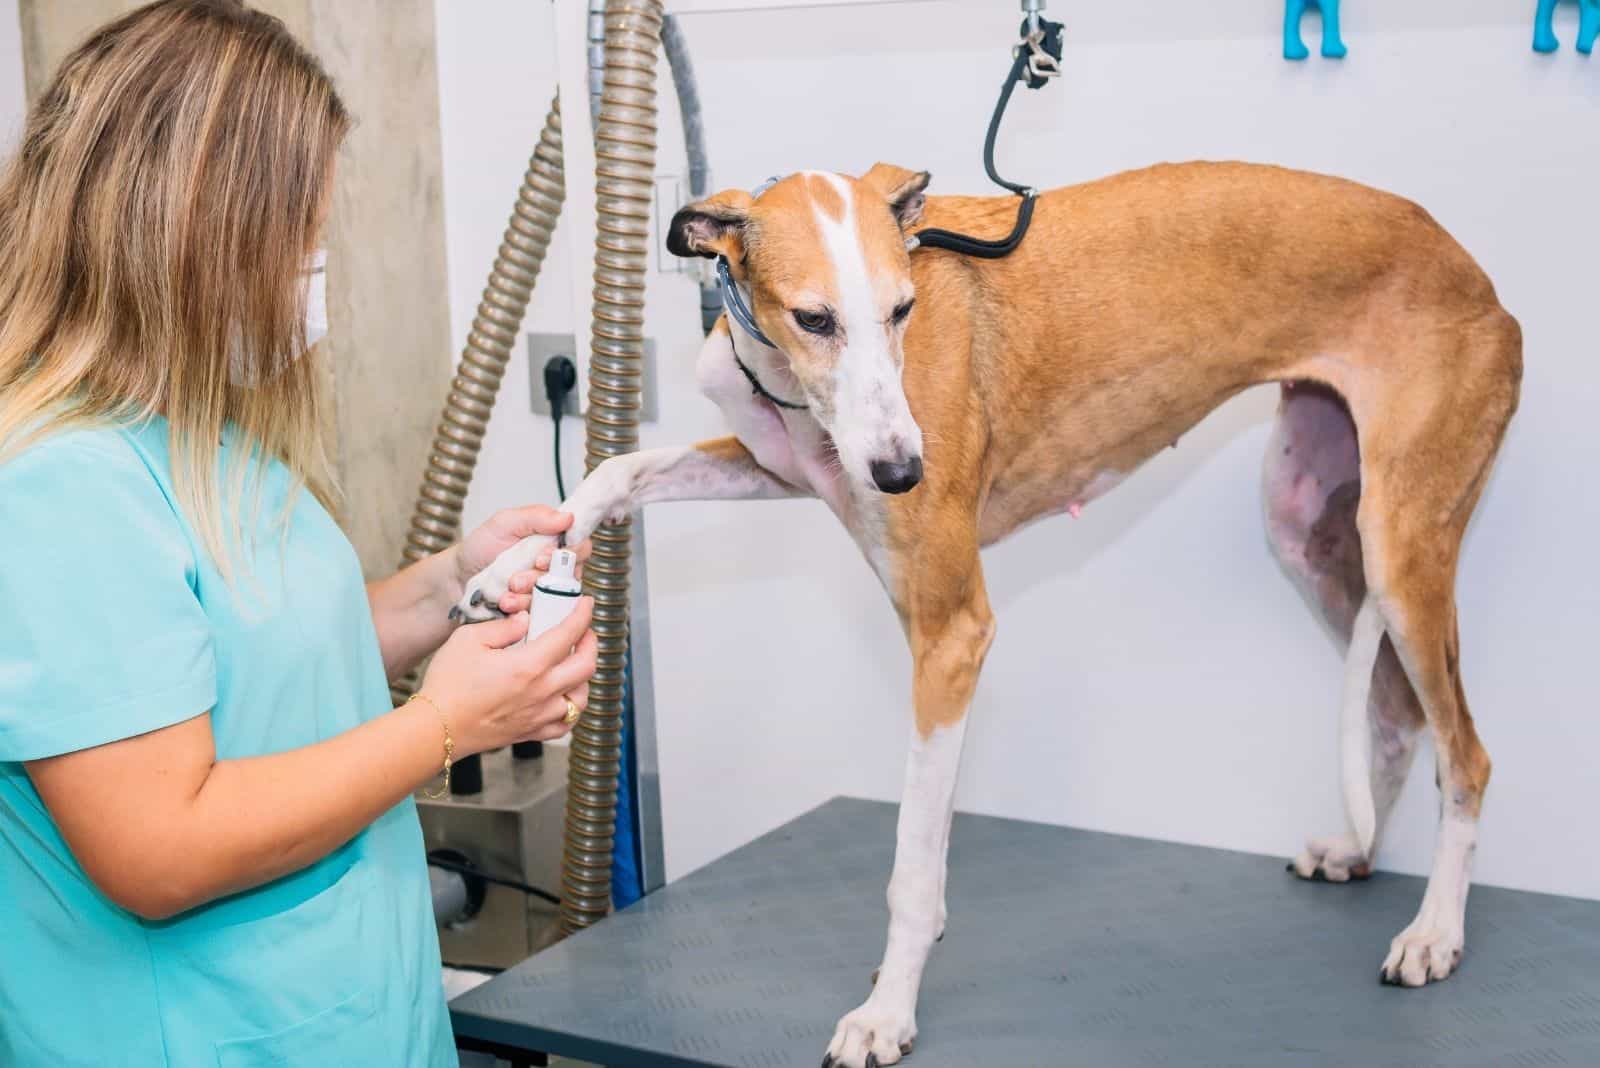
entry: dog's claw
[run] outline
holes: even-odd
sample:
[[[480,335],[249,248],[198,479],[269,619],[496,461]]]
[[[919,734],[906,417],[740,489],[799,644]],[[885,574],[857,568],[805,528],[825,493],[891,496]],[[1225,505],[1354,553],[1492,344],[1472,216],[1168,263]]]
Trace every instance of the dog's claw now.
[[[913,1050],[913,1042],[908,1041],[901,1044],[899,1048],[902,1056],[907,1056],[911,1054]]]
[[[821,1068],[832,1068],[835,1059],[831,1053],[826,1053],[821,1063]]]
[[[879,1063],[876,1054],[869,1052],[866,1058],[864,1068],[879,1068]]]
[[[483,593],[481,590],[475,591],[469,601],[469,604],[474,607],[481,605],[485,599]]]
[[[449,611],[448,615],[448,619],[452,622],[459,620],[462,614],[459,606],[452,606]]]

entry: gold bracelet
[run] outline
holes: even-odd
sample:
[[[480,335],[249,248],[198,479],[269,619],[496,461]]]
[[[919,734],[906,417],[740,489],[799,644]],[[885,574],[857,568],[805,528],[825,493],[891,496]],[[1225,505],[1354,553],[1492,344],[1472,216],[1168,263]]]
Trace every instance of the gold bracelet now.
[[[419,700],[426,702],[439,715],[444,734],[444,754],[442,771],[443,783],[437,792],[431,792],[424,787],[422,793],[424,798],[435,800],[441,799],[449,793],[454,746],[447,718],[442,710],[432,699],[419,692],[414,694],[407,700],[407,704]]]

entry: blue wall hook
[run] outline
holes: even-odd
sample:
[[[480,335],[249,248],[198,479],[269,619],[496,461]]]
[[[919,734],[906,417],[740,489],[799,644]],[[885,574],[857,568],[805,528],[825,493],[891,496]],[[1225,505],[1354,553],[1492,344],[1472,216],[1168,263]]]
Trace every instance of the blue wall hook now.
[[[1323,24],[1321,55],[1326,58],[1344,58],[1348,52],[1341,36],[1339,18],[1340,0],[1286,0],[1286,7],[1283,37],[1283,57],[1292,60],[1304,60],[1309,54],[1300,33],[1300,24],[1304,13],[1309,6],[1320,10]],[[1588,2],[1600,3],[1600,0],[1584,0]]]
[[[1559,0],[1539,0],[1536,14],[1533,47],[1536,52],[1550,53],[1558,50],[1559,42],[1553,30],[1553,16]],[[1579,52],[1587,55],[1591,53],[1600,33],[1600,0],[1578,0],[1580,12],[1580,23],[1576,47]]]

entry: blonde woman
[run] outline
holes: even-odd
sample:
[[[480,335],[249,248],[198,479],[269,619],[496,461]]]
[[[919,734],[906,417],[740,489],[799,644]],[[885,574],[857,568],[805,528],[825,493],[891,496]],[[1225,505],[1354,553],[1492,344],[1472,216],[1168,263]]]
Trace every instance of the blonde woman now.
[[[502,514],[453,549],[370,586],[327,510],[334,492],[319,441],[319,377],[307,349],[321,331],[319,234],[347,114],[321,69],[275,21],[228,0],[164,0],[104,28],[67,59],[30,116],[18,151],[0,179],[0,914],[0,1065],[453,1065],[419,825],[410,796],[456,756],[566,732],[584,704],[595,655],[586,602],[560,630],[520,648],[533,572],[499,605],[511,618],[451,631],[446,615],[464,581],[523,535],[561,531],[568,517],[537,507]],[[386,681],[435,653],[417,700],[391,711]]]

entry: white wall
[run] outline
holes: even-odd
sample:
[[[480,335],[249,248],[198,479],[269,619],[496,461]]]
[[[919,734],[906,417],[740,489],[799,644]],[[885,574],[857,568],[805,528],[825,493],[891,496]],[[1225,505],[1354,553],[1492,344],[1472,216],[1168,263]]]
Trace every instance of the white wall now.
[[[556,89],[551,4],[508,0],[460,4],[436,1],[441,123],[453,353],[460,353],[520,185]],[[556,499],[547,419],[535,420],[528,409],[529,379],[525,348],[519,347],[503,381],[501,397],[478,468],[466,519],[472,522],[513,501]],[[574,264],[568,250],[570,227],[563,216],[542,269],[523,332],[570,332]],[[574,479],[583,471],[579,452],[567,449]],[[564,426],[581,443],[581,426]]]
[[[1600,724],[1590,663],[1600,607],[1591,553],[1600,501],[1588,484],[1600,460],[1593,258],[1600,222],[1592,207],[1600,159],[1600,62],[1575,55],[1571,13],[1562,19],[1563,52],[1532,54],[1530,12],[1487,1],[1352,6],[1345,14],[1349,59],[1288,64],[1278,57],[1281,6],[1272,0],[1225,0],[1209,5],[1072,5],[1064,83],[1016,99],[1002,139],[1001,172],[1039,184],[1065,184],[1164,159],[1245,158],[1343,174],[1419,200],[1479,258],[1526,332],[1524,402],[1468,541],[1460,577],[1465,687],[1496,767],[1476,869],[1484,882],[1600,897],[1600,873],[1586,825],[1600,806]],[[979,690],[958,804],[969,810],[1289,856],[1305,835],[1342,826],[1334,742],[1340,663],[1268,555],[1261,529],[1257,483],[1274,397],[1258,390],[1233,402],[1076,522],[1063,518],[1034,527],[984,557],[1001,631]],[[836,793],[896,798],[909,722],[908,653],[875,581],[820,503],[661,505],[649,517],[651,597],[669,875],[678,876]],[[879,159],[932,169],[935,193],[984,191],[980,143],[1015,25],[1014,4],[958,0],[860,8],[687,17],[718,183],[746,185],[801,166],[859,172]],[[553,81],[543,5],[439,5],[454,333],[461,341]],[[718,435],[722,423],[689,381],[698,338],[692,286],[681,275],[651,276],[649,331],[662,341],[665,421],[644,431],[646,447]],[[471,502],[469,520],[510,502],[551,498],[547,422],[527,415],[525,368],[512,371]],[[1390,869],[1427,870],[1435,805],[1430,754],[1423,752],[1380,861]],[[547,265],[531,328],[571,329],[568,284],[589,285],[589,234]],[[675,103],[663,81],[661,169],[682,173]]]
[[[9,152],[18,133],[25,110],[24,86],[19,17],[17,0],[0,0],[0,157]]]

